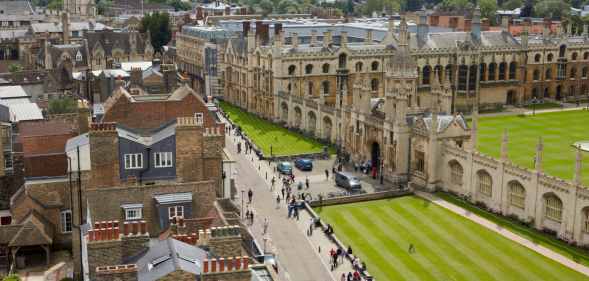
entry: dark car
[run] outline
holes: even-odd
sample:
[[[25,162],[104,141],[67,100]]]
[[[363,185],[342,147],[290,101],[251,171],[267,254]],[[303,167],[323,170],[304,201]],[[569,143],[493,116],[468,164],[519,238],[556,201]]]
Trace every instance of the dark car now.
[[[292,167],[291,163],[287,162],[281,162],[277,165],[277,169],[279,173],[287,175],[291,175],[292,173]]]
[[[302,171],[311,171],[313,168],[313,161],[310,159],[304,158],[300,158],[295,160],[295,167]]]
[[[345,172],[337,172],[335,176],[335,181],[336,185],[347,189],[352,191],[353,190],[357,190],[361,189],[361,184],[359,179],[355,176],[349,173]]]

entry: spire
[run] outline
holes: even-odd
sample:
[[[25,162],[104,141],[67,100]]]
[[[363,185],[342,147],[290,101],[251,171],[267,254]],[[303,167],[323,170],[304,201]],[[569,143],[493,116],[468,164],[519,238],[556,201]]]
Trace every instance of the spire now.
[[[408,45],[408,28],[407,23],[405,19],[405,17],[404,16],[401,20],[399,28],[399,46],[402,48],[406,48]]]
[[[536,171],[539,173],[543,172],[543,162],[542,156],[543,150],[543,141],[541,136],[540,135],[536,149],[535,166]]]
[[[505,129],[503,134],[501,146],[501,160],[504,161],[508,161],[508,136],[507,129]]]
[[[576,153],[575,172],[573,182],[577,185],[581,185],[582,183],[582,157],[583,159],[582,151],[580,148],[580,146],[577,146],[576,149]]]

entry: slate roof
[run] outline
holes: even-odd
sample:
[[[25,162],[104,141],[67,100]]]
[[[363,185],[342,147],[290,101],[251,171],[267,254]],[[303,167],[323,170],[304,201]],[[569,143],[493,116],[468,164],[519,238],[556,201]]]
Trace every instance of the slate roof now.
[[[202,261],[207,258],[207,253],[203,250],[199,248],[183,242],[169,238],[165,240],[151,239],[149,249],[142,255],[134,260],[128,261],[126,263],[133,263],[137,264],[138,270],[138,280],[147,281],[157,280],[177,270],[181,270],[187,272],[197,275],[202,272]]]
[[[50,223],[34,210],[32,210],[22,222],[17,232],[13,234],[12,238],[8,244],[9,247],[17,247],[39,245],[49,245],[53,243],[53,238],[54,230]]]
[[[23,103],[21,104],[13,104],[9,105],[10,117],[12,122],[16,122],[30,120],[42,120],[43,118],[42,112],[36,103]]]
[[[154,196],[154,198],[158,204],[170,204],[174,203],[191,202],[192,200],[192,193],[188,192],[183,192],[185,193],[174,193],[162,194]]]
[[[421,48],[425,49],[429,48],[433,49],[446,48],[457,48],[459,42],[472,41],[472,36],[470,32],[443,32],[441,33],[428,33],[425,43]],[[481,31],[481,40],[480,44],[484,47],[515,47],[519,46],[519,43],[510,33],[501,31]],[[418,48],[417,39],[416,34],[412,33],[411,32],[410,43],[411,48]]]
[[[82,31],[93,30],[97,31],[106,30],[111,30],[112,28],[101,23],[95,23],[87,21],[81,22],[70,22],[70,31]],[[47,32],[52,33],[58,33],[63,31],[61,22],[45,22],[41,23],[35,23],[31,24],[31,28],[32,32],[37,33],[43,33]]]
[[[25,1],[19,0],[21,1],[0,1],[0,12],[1,10],[3,15],[30,15],[34,14],[34,11],[30,2],[29,1]]]
[[[116,31],[108,30],[109,31],[92,32],[88,32],[84,34],[84,38],[87,39],[89,48],[92,52],[97,46],[101,46],[104,50],[106,56],[111,55],[113,50],[117,48],[121,49],[126,53],[131,53],[131,47],[130,38],[131,32],[120,31]],[[146,45],[147,36],[137,33],[136,40],[136,51],[139,55],[143,53]]]

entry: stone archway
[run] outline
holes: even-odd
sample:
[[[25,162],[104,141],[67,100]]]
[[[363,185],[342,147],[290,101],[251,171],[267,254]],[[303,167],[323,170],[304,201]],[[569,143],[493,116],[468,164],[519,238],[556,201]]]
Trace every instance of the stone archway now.
[[[282,102],[281,105],[281,117],[282,121],[289,123],[288,122],[288,117],[289,111],[288,106],[286,102]]]
[[[301,125],[303,121],[302,111],[301,111],[300,107],[296,106],[294,109],[294,126],[297,128],[301,129]]]
[[[333,125],[331,119],[327,116],[326,115],[323,119],[323,138],[324,138],[329,141],[331,141],[332,129]]]
[[[514,90],[509,90],[506,95],[506,104],[509,105],[514,105],[516,101],[516,95]]]
[[[307,130],[314,135],[315,135],[316,129],[317,118],[315,113],[313,111],[309,111],[308,114]]]
[[[381,154],[380,145],[377,141],[373,141],[370,145],[370,151],[371,169],[371,173],[373,177],[377,177],[376,176],[379,171],[379,170],[381,163]]]

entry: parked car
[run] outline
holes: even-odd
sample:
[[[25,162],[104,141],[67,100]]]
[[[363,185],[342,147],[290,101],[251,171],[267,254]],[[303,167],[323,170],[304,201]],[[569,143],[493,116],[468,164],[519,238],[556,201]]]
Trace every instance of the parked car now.
[[[292,167],[291,163],[287,162],[280,162],[279,164],[278,162],[277,168],[278,172],[282,174],[288,175],[292,174]]]
[[[345,188],[349,190],[357,190],[361,189],[361,184],[359,179],[355,176],[350,173],[346,172],[336,172],[335,179],[336,186],[339,186]]]
[[[295,167],[302,171],[311,171],[313,168],[313,162],[311,159],[305,158],[299,158],[295,160]]]

